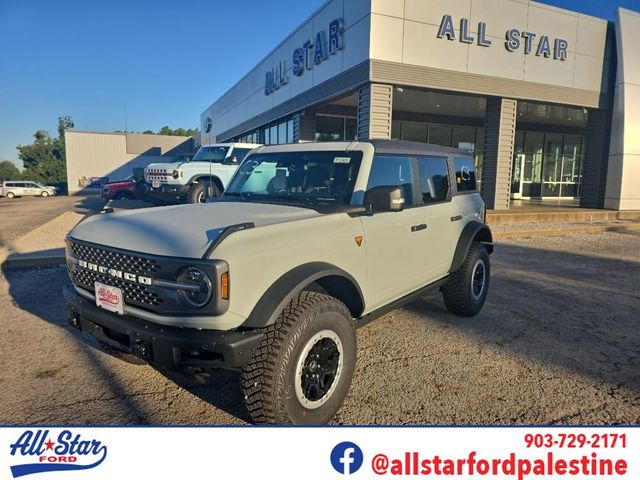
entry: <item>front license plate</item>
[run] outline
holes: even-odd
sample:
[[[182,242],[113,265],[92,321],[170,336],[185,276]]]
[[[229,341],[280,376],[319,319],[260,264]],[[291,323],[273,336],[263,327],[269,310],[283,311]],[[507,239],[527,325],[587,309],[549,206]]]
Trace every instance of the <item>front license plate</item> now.
[[[99,282],[94,283],[95,291],[96,305],[103,309],[123,315],[124,313],[124,301],[122,291],[120,288],[115,287],[103,284]]]
[[[159,188],[160,186],[160,180],[155,179],[153,180],[152,181],[152,187],[155,188]]]

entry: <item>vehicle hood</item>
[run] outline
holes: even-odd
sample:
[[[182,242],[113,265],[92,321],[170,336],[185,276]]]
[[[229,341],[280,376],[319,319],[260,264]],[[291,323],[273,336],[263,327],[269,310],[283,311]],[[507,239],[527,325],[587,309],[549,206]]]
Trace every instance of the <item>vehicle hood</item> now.
[[[75,239],[127,250],[157,255],[190,258],[202,258],[207,248],[222,232],[228,226],[243,223],[252,222],[258,228],[263,226],[297,220],[322,215],[314,210],[290,206],[237,202],[216,202],[204,204],[193,204],[130,210],[92,216],[79,223],[69,234]]]
[[[153,169],[163,169],[169,171],[179,168],[184,162],[180,161],[181,162],[165,163],[152,163],[146,166],[144,170]]]
[[[127,187],[133,184],[135,182],[127,181],[116,181],[112,182],[109,182],[104,185],[107,187]]]

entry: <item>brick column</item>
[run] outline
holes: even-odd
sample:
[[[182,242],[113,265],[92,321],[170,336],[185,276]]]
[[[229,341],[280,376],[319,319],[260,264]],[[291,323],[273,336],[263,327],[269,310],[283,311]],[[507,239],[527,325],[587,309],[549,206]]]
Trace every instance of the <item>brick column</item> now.
[[[487,208],[497,210],[508,209],[510,204],[513,156],[516,126],[517,104],[516,100],[492,97],[487,99],[485,125],[485,148],[482,172],[482,194]]]

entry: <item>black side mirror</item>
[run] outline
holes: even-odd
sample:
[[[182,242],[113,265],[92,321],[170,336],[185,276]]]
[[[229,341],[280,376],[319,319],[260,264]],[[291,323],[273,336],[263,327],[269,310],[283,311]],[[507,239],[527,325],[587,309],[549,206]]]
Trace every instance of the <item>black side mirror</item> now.
[[[224,164],[233,165],[234,165],[238,164],[238,160],[236,156],[235,155],[231,155],[225,159]]]
[[[380,186],[369,189],[364,196],[364,205],[370,213],[393,212],[398,212],[404,209],[405,202],[404,189],[400,186]]]

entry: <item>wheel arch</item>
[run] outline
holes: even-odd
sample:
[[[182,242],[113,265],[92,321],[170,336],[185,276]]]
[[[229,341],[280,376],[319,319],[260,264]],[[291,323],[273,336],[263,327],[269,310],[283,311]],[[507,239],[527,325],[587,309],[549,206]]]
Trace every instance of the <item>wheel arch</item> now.
[[[487,225],[477,221],[470,221],[464,228],[459,238],[449,272],[450,273],[454,272],[462,266],[473,241],[483,243],[489,254],[493,253],[494,248],[493,243],[492,233],[490,229]]]
[[[360,288],[356,280],[348,273],[334,265],[322,262],[311,262],[297,267],[284,274],[265,291],[242,326],[248,328],[260,328],[271,325],[276,321],[280,313],[284,308],[296,295],[305,290],[318,291],[318,286],[329,295],[343,302],[347,307],[354,318],[360,317],[364,309],[364,299]]]
[[[224,186],[221,179],[215,174],[209,175],[203,174],[199,174],[192,177],[186,185],[190,185],[200,181],[201,180],[207,180],[211,179],[221,193],[224,191]]]

